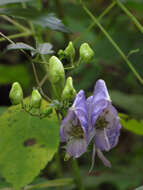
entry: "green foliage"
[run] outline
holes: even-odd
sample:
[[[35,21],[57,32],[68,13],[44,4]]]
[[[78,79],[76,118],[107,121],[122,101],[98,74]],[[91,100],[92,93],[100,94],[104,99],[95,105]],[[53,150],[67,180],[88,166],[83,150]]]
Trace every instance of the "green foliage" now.
[[[36,49],[29,45],[21,42],[19,42],[17,43],[8,45],[7,48],[7,50],[21,50],[19,49],[27,50],[31,51],[31,54],[34,55],[37,53],[42,54],[40,55],[50,54],[54,52],[52,49],[53,46],[51,45],[53,44],[47,43],[38,44]]]
[[[5,110],[6,112],[7,108],[6,106],[0,106],[0,116]]]
[[[28,85],[30,81],[31,77],[29,74],[28,69],[25,65],[21,64],[22,65],[17,64],[12,66],[6,65],[0,65],[0,84],[7,84],[12,83],[18,80],[18,82],[22,84],[23,87],[24,85],[24,87]]]
[[[12,16],[16,18],[20,18],[26,20],[32,21],[32,23],[43,27],[48,27],[53,30],[56,30],[67,33],[71,32],[67,28],[61,21],[61,20],[55,17],[54,14],[45,12],[40,12],[36,9],[32,8],[28,8],[24,9],[25,8],[21,8],[17,7],[19,8],[11,8],[1,9],[0,11],[0,15],[5,15]]]
[[[20,3],[28,1],[31,1],[29,0],[0,0],[0,5],[11,4],[16,3]]]
[[[122,126],[126,129],[138,135],[143,135],[143,120],[137,121],[139,120],[133,119],[132,119],[128,116],[124,114],[120,114],[121,122]]]
[[[132,94],[133,95],[123,93],[118,91],[110,91],[110,95],[113,102],[113,103],[123,109],[129,113],[133,116],[140,117],[140,118],[143,117],[143,111],[142,113],[143,107],[143,97],[142,95]]]
[[[8,45],[7,48],[7,50],[15,50],[20,49],[34,51],[35,49],[33,47],[27,44],[20,42],[17,43]]]
[[[142,13],[143,9],[143,1],[141,0],[131,1],[133,0],[126,0],[125,3],[129,8],[132,8],[137,11],[141,11]]]
[[[16,106],[12,106],[1,116],[0,129],[0,171],[2,175],[6,178],[7,182],[11,183],[14,187],[18,189],[30,183],[40,172],[53,157],[58,147],[59,142],[58,127],[58,122],[56,117],[54,114],[50,117],[45,118],[41,119],[37,117],[33,117],[27,113],[22,110],[20,105]],[[47,104],[44,100],[43,105],[44,106]]]
[[[135,189],[136,190],[143,190],[143,186],[141,186]]]

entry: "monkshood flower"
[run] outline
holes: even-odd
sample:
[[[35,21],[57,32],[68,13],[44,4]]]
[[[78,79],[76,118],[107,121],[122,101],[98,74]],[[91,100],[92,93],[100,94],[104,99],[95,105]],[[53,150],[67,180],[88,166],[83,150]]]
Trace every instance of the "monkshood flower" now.
[[[91,96],[87,99],[88,117],[89,119],[88,136],[92,138],[94,133],[94,142],[92,160],[92,165],[90,171],[91,171],[94,165],[95,157],[96,152],[98,156],[101,159],[105,166],[110,167],[112,167],[111,166],[110,162],[106,159],[102,152],[103,151],[108,151],[113,148],[117,144],[120,132],[121,127],[120,122],[117,111],[116,110],[112,105],[110,97],[107,90],[105,82],[102,80],[98,80],[96,83],[94,90],[93,96]]]
[[[83,154],[85,152],[86,152],[88,144],[88,120],[87,115],[88,117],[86,102],[86,101],[83,89],[82,91],[81,89],[78,94],[77,94],[73,104],[72,107],[70,107],[67,114],[65,118],[62,122],[60,129],[60,134],[61,140],[62,142],[66,142],[66,154],[68,157],[72,157],[77,158]]]

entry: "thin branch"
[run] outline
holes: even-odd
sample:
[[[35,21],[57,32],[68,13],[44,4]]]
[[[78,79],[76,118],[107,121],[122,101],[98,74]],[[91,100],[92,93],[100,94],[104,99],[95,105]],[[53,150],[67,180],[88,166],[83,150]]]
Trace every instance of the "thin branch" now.
[[[129,67],[136,77],[140,82],[143,86],[143,80],[139,73],[136,71],[132,64],[128,59],[126,55],[124,53],[112,38],[109,34],[99,22],[97,19],[89,10],[85,5],[85,3],[84,5],[82,1],[81,4],[82,2],[82,6],[85,11],[91,18],[96,24],[107,38],[114,47],[124,60],[125,62]]]
[[[26,32],[30,32],[30,30],[22,25],[20,24],[16,21],[5,15],[1,15],[1,17],[2,17],[9,22],[16,26],[17,26],[17,28],[21,29],[21,30]]]
[[[109,13],[109,12],[116,4],[115,0],[114,2],[111,3],[101,14],[97,19],[98,19],[99,22],[105,15]],[[81,35],[74,40],[74,43],[78,43],[76,42],[78,41],[86,35],[96,24],[94,21],[90,26],[89,24],[89,27],[84,31],[83,32]]]
[[[11,35],[10,35],[6,38],[10,39],[14,39],[22,37],[27,37],[32,35],[33,34],[30,30],[29,32],[25,32]],[[4,38],[0,38],[0,42],[7,40],[7,39],[3,37]]]
[[[41,81],[40,80],[39,86],[42,87],[44,83],[45,83],[48,78],[48,73],[46,73],[46,74]]]
[[[142,34],[143,32],[143,27],[135,17],[136,16],[132,15],[132,13],[123,5],[125,4],[123,4],[118,0],[114,0],[118,3],[117,4],[126,14],[133,22],[137,27],[140,31]]]

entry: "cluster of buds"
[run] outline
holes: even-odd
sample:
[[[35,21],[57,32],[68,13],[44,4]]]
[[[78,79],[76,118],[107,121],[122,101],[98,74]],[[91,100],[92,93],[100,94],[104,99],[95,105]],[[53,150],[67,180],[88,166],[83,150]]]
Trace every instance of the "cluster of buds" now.
[[[63,50],[59,49],[58,54],[59,58],[55,56],[52,56],[49,60],[48,67],[49,81],[50,81],[53,88],[53,91],[55,95],[55,98],[59,100],[60,101],[72,101],[74,98],[76,94],[76,91],[73,86],[73,82],[71,77],[67,77],[69,78],[65,79],[65,68],[63,63],[65,59],[66,60],[68,61],[68,66],[66,69],[68,68],[73,68],[79,66],[79,63],[83,62],[87,63],[91,61],[94,55],[94,53],[90,46],[86,43],[84,43],[80,46],[79,51],[79,58],[77,62],[75,60],[74,62],[75,56],[75,50],[74,46],[72,42],[69,42],[68,46]]]
[[[49,116],[52,112],[52,108],[50,107],[46,107],[45,109],[41,109],[42,97],[38,90],[37,89],[33,89],[32,94],[30,98],[29,104],[25,104],[23,97],[23,91],[21,86],[18,82],[14,82],[12,85],[9,95],[9,97],[11,101],[12,104],[15,105],[21,104],[22,105],[22,109],[23,109],[30,114],[34,116],[39,116],[37,117],[43,118]]]
[[[51,83],[52,91],[52,103],[53,105],[53,100],[57,100],[59,102],[60,108],[58,107],[57,109],[57,103],[55,106],[55,110],[56,108],[59,112],[59,109],[64,110],[64,108],[68,108],[71,103],[72,103],[74,99],[76,94],[76,90],[74,89],[72,77],[70,77],[70,76],[66,78],[65,69],[65,67],[63,63],[65,59],[68,61],[68,66],[71,66],[72,68],[76,67],[82,62],[90,62],[93,57],[94,53],[93,51],[87,43],[84,43],[80,46],[79,51],[79,56],[78,61],[75,61],[75,50],[74,46],[72,42],[69,42],[68,46],[63,50],[58,50],[58,56],[60,57],[52,56],[50,57],[46,65],[45,66],[48,76],[49,82]],[[38,90],[39,89],[33,89],[31,97],[29,106],[24,106],[23,97],[23,91],[19,83],[15,82],[12,86],[9,96],[11,100],[12,104],[16,105],[17,104],[22,104],[23,108],[27,111],[34,115],[36,109],[36,115],[38,111],[40,115],[47,115],[51,112],[51,108],[48,108],[41,113],[41,103],[42,99],[41,95]]]

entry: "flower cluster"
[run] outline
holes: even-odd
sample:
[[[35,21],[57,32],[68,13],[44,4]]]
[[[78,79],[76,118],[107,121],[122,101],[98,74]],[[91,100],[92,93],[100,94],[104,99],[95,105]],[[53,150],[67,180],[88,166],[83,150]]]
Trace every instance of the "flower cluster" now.
[[[91,169],[92,169],[94,165],[95,156],[96,152],[98,156],[101,159],[105,166],[112,167],[110,163],[105,157],[101,151],[108,151],[112,148],[117,144],[120,132],[121,127],[120,122],[117,111],[112,105],[110,97],[107,90],[105,82],[102,80],[97,80],[94,90],[93,95],[87,98],[87,101],[83,90],[80,90],[75,99],[73,105],[69,109],[67,114],[65,118],[62,122],[60,129],[60,133],[61,141],[66,143],[66,153],[69,157],[71,156],[77,158],[82,155],[86,151],[88,146],[92,139],[94,140],[92,160],[92,164]]]

